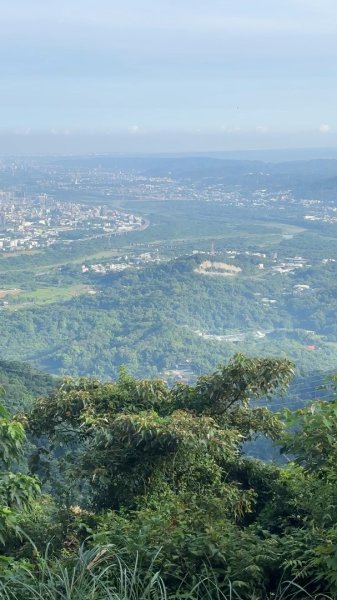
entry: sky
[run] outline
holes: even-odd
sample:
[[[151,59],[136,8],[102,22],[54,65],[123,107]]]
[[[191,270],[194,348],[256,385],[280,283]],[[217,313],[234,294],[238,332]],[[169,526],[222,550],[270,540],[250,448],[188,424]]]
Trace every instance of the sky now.
[[[1,9],[0,32],[0,153],[53,152],[69,153],[84,152],[187,152],[274,148],[337,147],[337,0],[158,0],[58,0],[54,3],[43,0],[0,0]]]

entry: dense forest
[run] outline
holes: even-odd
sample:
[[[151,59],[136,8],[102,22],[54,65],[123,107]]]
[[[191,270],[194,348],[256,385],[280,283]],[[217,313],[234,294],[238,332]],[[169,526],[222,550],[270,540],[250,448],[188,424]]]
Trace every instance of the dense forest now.
[[[284,410],[276,413],[255,404],[260,399],[284,393],[294,373],[294,365],[286,359],[251,358],[238,354],[211,374],[199,376],[194,384],[178,383],[171,387],[161,380],[136,380],[122,368],[116,381],[64,378],[50,391],[51,380],[23,368],[21,379],[18,365],[3,363],[1,380],[5,388],[13,374],[19,390],[24,383],[35,398],[13,417],[2,406],[0,421],[1,430],[0,533],[1,546],[0,598],[16,600],[55,599],[82,600],[166,598],[268,600],[272,599],[336,598],[336,446],[337,414],[336,401],[316,401],[296,411]],[[262,436],[272,441],[286,459],[282,464],[252,459],[243,451],[246,443]]]

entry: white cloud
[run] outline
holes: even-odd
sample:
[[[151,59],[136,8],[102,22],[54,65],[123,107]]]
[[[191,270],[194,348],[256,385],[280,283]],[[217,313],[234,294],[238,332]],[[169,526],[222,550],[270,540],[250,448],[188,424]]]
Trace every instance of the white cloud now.
[[[31,135],[32,131],[31,128],[27,127],[28,128],[24,128],[16,129],[14,133],[19,136],[27,136]]]
[[[322,133],[329,133],[331,130],[330,126],[328,124],[324,123],[322,123],[319,128],[319,131]]]
[[[135,135],[142,133],[144,133],[144,129],[138,125],[133,125],[129,127],[128,130],[129,133]]]
[[[237,134],[241,132],[241,128],[236,126],[224,126],[219,128],[221,133],[232,134]]]

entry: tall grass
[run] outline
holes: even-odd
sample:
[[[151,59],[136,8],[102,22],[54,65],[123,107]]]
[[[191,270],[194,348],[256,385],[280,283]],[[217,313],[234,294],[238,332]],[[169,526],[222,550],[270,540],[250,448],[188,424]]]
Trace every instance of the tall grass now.
[[[132,566],[126,565],[119,557],[115,555],[112,548],[107,547],[88,550],[81,548],[77,558],[72,560],[50,559],[47,554],[37,559],[34,567],[22,565],[19,569],[0,577],[0,600],[7,600],[247,600],[247,594],[243,597],[228,583],[226,594],[221,590],[214,576],[202,577],[194,587],[186,591],[183,581],[179,591],[172,593],[168,591],[160,574],[154,567],[154,561],[146,573],[140,567],[138,557]],[[320,594],[313,597],[295,582],[282,582],[277,592],[268,598],[250,596],[248,600],[333,600],[327,596]]]
[[[6,576],[0,582],[0,600],[163,600],[167,598],[165,586],[158,572],[150,569],[147,576],[139,569],[138,560],[130,567],[125,564],[107,547],[89,550],[80,549],[78,557],[74,560],[49,559],[48,554],[38,559],[34,568],[22,566],[20,570]]]

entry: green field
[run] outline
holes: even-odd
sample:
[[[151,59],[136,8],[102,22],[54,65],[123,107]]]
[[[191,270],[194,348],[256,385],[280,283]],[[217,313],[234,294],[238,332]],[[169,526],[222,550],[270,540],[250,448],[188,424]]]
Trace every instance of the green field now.
[[[42,307],[48,304],[67,301],[79,295],[88,293],[90,289],[90,286],[79,284],[67,287],[51,287],[39,288],[33,291],[20,293],[20,295],[15,297],[15,301],[12,299],[8,299],[9,303],[6,308],[9,310],[19,310],[35,306],[36,307]]]

